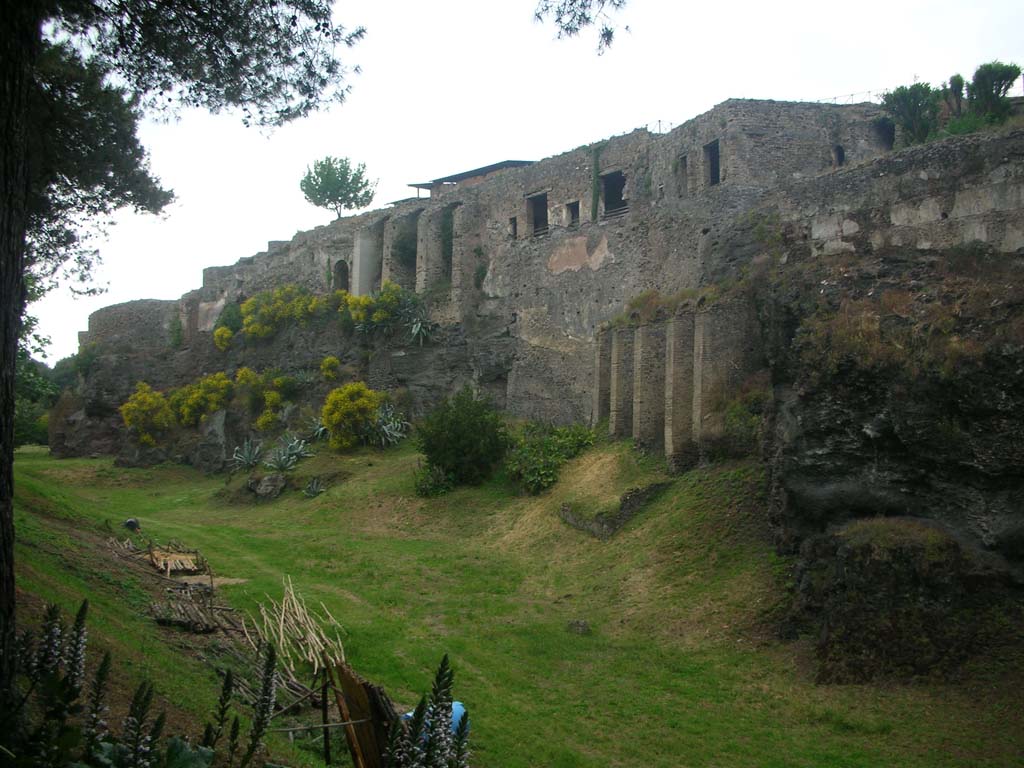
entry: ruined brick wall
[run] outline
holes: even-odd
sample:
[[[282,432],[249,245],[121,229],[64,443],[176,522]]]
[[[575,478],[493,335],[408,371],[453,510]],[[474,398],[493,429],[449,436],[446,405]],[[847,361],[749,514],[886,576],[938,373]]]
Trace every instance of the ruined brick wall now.
[[[381,376],[395,386],[411,386],[426,404],[467,379],[517,416],[559,423],[610,418],[618,435],[634,435],[633,389],[617,409],[614,402],[633,381],[617,383],[613,371],[636,367],[633,357],[617,360],[611,334],[597,347],[598,330],[622,311],[630,298],[652,288],[666,295],[733,277],[766,250],[759,224],[767,220],[802,231],[808,246],[822,253],[908,247],[923,250],[979,239],[1009,253],[1023,248],[1024,134],[970,137],[889,154],[877,107],[731,100],[663,135],[641,130],[448,188],[438,199],[415,199],[316,228],[230,266],[205,269],[202,287],[172,304],[182,319],[184,347],[167,365],[167,340],[145,330],[133,341],[157,379],[174,384],[189,380],[223,362],[212,346],[211,332],[225,304],[290,282],[321,292],[347,285],[355,293],[375,292],[385,279],[418,291],[427,300],[432,320],[458,332],[458,355],[438,349],[434,354],[449,361],[457,373],[439,378],[435,387],[412,371],[401,354]],[[747,366],[746,321],[725,320],[710,311],[667,321],[663,351],[665,398],[660,439],[647,423],[637,427],[646,440],[663,441],[669,454],[684,454],[716,425],[703,415],[686,426],[678,399],[700,401],[735,361]],[[286,362],[297,369],[315,367],[326,350],[345,341],[313,329],[331,344],[294,342]],[[86,339],[117,346],[116,307],[95,314]],[[231,365],[263,359],[264,348],[242,345]],[[702,374],[698,380],[680,374],[689,365]],[[655,414],[646,398],[638,412]]]

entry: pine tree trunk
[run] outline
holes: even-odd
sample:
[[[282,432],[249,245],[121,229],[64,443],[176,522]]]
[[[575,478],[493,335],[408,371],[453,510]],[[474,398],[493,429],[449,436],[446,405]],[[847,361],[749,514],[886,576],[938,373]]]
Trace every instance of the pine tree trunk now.
[[[28,88],[39,43],[43,10],[40,3],[15,0],[6,4],[0,16],[0,711],[7,711],[14,683],[15,595],[13,550],[14,545],[13,506],[13,436],[15,359],[21,319],[25,299],[24,274],[27,187],[26,146],[26,124]]]

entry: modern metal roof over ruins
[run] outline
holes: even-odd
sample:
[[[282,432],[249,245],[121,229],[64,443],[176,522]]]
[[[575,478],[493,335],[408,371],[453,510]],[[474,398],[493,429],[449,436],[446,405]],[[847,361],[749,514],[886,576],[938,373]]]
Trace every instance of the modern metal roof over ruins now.
[[[440,178],[435,179],[429,182],[412,183],[408,186],[421,189],[429,189],[438,184],[453,183],[480,176],[484,176],[497,171],[526,166],[531,164],[535,161],[513,160],[505,160],[489,165]]]

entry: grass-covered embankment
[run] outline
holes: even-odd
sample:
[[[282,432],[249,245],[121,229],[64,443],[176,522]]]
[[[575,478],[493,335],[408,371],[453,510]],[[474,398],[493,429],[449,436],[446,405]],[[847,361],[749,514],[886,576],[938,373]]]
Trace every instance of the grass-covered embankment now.
[[[158,629],[142,614],[144,599],[119,577],[116,564],[87,552],[102,540],[102,521],[139,517],[147,534],[159,540],[175,538],[203,550],[217,574],[246,580],[223,588],[224,600],[249,610],[266,594],[279,595],[282,576],[287,574],[311,603],[322,601],[348,630],[347,651],[353,665],[403,704],[415,703],[443,652],[451,655],[456,671],[456,694],[472,710],[474,766],[934,766],[1014,764],[1024,745],[1024,731],[1010,682],[991,679],[959,685],[821,687],[812,683],[802,644],[782,645],[771,629],[788,571],[770,547],[757,464],[736,463],[684,474],[611,540],[602,543],[560,522],[559,504],[605,506],[632,485],[662,478],[656,464],[637,459],[627,445],[606,443],[567,464],[556,487],[538,497],[515,497],[502,479],[426,501],[414,497],[412,475],[418,458],[409,446],[386,453],[363,451],[346,457],[320,456],[300,464],[301,473],[338,476],[328,492],[311,501],[290,490],[272,504],[238,504],[240,477],[229,483],[178,467],[137,470],[113,469],[109,460],[54,460],[32,451],[16,457],[20,587],[70,606],[84,592],[94,601],[93,628],[129,662],[131,674],[151,674],[164,696],[203,716],[217,693],[213,675],[180,650],[188,638]],[[566,630],[569,621],[586,620],[593,632],[582,636]]]

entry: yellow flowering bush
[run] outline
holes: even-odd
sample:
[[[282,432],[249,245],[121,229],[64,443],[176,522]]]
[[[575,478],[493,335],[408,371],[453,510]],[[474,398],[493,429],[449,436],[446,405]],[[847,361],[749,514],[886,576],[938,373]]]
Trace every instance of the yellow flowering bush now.
[[[185,426],[195,426],[208,415],[227,406],[233,394],[233,382],[225,373],[219,372],[203,377],[197,381],[172,391],[169,398],[169,405],[179,423]]]
[[[216,329],[213,334],[213,340],[216,347],[221,351],[225,351],[229,348],[234,335],[234,333],[227,327],[221,326]]]
[[[348,450],[356,445],[368,426],[376,416],[378,410],[385,400],[385,394],[370,389],[364,382],[352,382],[330,392],[322,409],[321,420],[330,433],[330,445],[337,450]]]
[[[156,445],[155,435],[174,427],[174,415],[168,402],[162,393],[155,391],[145,382],[138,382],[134,392],[119,409],[125,425],[137,433],[140,444],[152,446]]]
[[[316,316],[326,315],[330,308],[331,302],[328,298],[317,296],[298,286],[291,284],[268,291],[259,292],[241,304],[242,330],[246,335],[258,338],[269,338],[276,334],[281,327],[290,322],[304,323]]]
[[[320,364],[320,372],[325,380],[332,381],[336,379],[339,373],[341,367],[341,363],[338,357],[331,355],[324,357]]]
[[[262,380],[260,376],[250,368],[246,367],[241,367],[236,371],[235,378],[235,384],[240,387],[262,385]]]

